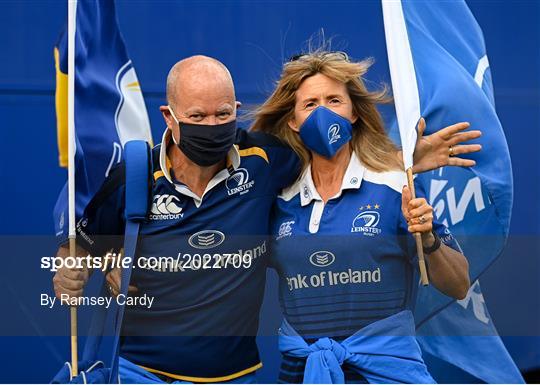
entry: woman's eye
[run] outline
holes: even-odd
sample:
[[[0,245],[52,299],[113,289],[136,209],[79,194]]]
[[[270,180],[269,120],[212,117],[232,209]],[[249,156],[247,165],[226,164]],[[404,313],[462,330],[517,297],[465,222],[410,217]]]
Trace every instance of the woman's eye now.
[[[332,104],[338,104],[342,102],[338,99],[333,99],[329,102]]]
[[[306,104],[305,107],[307,109],[313,108],[317,105],[314,102],[310,102]]]

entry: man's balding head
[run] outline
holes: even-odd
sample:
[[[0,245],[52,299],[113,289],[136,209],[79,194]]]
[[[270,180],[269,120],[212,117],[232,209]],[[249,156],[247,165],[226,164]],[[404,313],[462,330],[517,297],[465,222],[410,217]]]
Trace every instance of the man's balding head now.
[[[197,55],[182,60],[176,63],[169,72],[167,79],[166,94],[169,105],[176,105],[182,97],[189,97],[189,94],[194,90],[200,91],[204,93],[221,93],[229,92],[234,100],[234,87],[232,78],[230,72],[224,64],[213,58],[202,55]]]
[[[215,59],[206,56],[198,55],[181,60],[172,67],[167,78],[167,98],[169,106],[161,106],[160,109],[169,129],[171,129],[175,138],[179,140],[180,136],[178,125],[170,113],[171,109],[179,122],[188,124],[217,125],[229,122],[236,119],[236,111],[240,103],[236,101],[233,82],[230,72],[222,63]]]

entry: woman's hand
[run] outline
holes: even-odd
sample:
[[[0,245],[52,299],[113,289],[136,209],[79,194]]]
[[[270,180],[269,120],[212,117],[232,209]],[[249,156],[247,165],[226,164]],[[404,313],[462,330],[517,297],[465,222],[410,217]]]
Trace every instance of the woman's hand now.
[[[427,248],[433,245],[435,241],[432,231],[433,227],[433,208],[427,202],[425,198],[418,198],[412,199],[411,191],[408,186],[404,186],[402,192],[402,213],[408,224],[408,231],[411,233],[421,233],[423,246]]]
[[[428,273],[430,280],[436,288],[444,294],[457,299],[462,299],[466,296],[470,286],[468,263],[464,255],[440,242],[440,246],[429,254],[426,253]],[[412,233],[419,232],[422,237],[422,243],[425,250],[434,247],[436,240],[432,232],[433,224],[433,209],[424,198],[411,199],[411,193],[408,186],[404,186],[402,192],[402,212],[408,224],[408,231]]]
[[[473,144],[465,145],[460,143],[466,142],[481,137],[481,131],[477,130],[473,130],[465,132],[461,132],[471,126],[468,122],[460,122],[444,128],[426,137],[423,136],[426,127],[425,120],[421,118],[417,126],[418,136],[413,158],[414,158],[413,173],[419,173],[432,170],[447,165],[451,166],[472,167],[477,163],[473,160],[456,157],[459,155],[481,151],[481,145],[477,144]]]

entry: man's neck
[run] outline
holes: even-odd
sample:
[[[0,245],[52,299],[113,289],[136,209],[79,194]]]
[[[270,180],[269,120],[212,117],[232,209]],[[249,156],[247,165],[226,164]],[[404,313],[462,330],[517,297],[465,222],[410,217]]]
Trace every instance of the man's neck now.
[[[350,161],[351,155],[351,146],[345,145],[337,152],[335,156],[329,159],[321,156],[315,153],[312,154],[311,172],[314,184],[321,197],[325,203],[340,191],[343,179]]]
[[[214,165],[207,167],[202,167],[192,162],[176,145],[169,145],[167,149],[167,154],[171,162],[171,166],[173,170],[176,179],[184,184],[194,193],[201,198],[211,179],[221,170],[225,167],[225,160]]]

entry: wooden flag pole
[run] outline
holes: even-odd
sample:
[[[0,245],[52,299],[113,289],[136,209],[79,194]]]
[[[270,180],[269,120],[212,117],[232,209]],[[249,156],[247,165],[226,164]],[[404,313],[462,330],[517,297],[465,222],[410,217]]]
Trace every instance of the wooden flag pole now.
[[[429,281],[427,273],[426,265],[424,255],[422,241],[421,237],[421,233],[415,232],[417,233],[413,233],[416,245],[420,273],[422,285],[425,286],[429,285]],[[408,186],[410,190],[412,199],[416,198],[412,168],[412,166],[406,170]]]
[[[77,376],[78,372],[78,348],[77,311],[77,306],[70,306],[70,324],[71,346],[71,361],[72,375],[73,377]],[[69,238],[69,244],[70,256],[76,256],[76,238]]]

